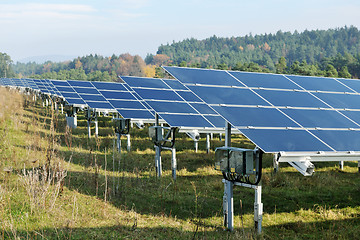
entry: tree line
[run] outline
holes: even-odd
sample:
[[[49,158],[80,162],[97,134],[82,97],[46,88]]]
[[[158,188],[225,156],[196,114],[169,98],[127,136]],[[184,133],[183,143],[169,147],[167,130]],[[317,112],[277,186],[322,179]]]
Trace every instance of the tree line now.
[[[149,54],[145,59],[145,63],[153,63],[154,56],[167,56],[171,64],[179,66],[192,66],[204,68],[219,68],[248,70],[255,71],[259,70],[263,71],[278,72],[279,70],[277,66],[282,58],[286,59],[287,70],[293,73],[299,74],[326,75],[326,70],[330,71],[331,65],[339,72],[346,72],[345,66],[353,77],[360,77],[358,66],[360,55],[360,31],[354,26],[347,27],[337,28],[337,29],[305,31],[301,33],[295,31],[294,33],[278,31],[276,34],[248,35],[241,37],[222,38],[214,36],[203,40],[197,40],[193,38],[160,46],[156,55]]]
[[[107,57],[96,54],[92,54],[64,62],[53,62],[49,61],[42,64],[38,64],[34,62],[24,63],[13,63],[9,55],[0,52],[0,77],[24,77],[58,79],[72,79],[98,81],[117,81],[119,75],[124,75],[146,77],[165,77],[160,65],[171,65],[187,67],[227,69],[255,72],[268,72],[288,74],[351,78],[360,78],[360,32],[355,26],[334,29],[306,31],[300,33],[296,31],[292,33],[279,31],[275,34],[247,35],[243,37],[221,38],[214,36],[203,40],[189,39],[160,46],[156,54],[148,54],[145,59],[137,55],[123,54]]]

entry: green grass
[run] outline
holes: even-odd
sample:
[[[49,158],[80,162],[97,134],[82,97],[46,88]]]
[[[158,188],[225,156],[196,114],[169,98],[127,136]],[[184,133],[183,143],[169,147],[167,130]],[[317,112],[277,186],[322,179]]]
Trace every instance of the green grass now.
[[[3,113],[0,105],[0,239],[147,239],[240,239],[356,239],[360,234],[360,176],[357,172],[357,162],[347,162],[343,171],[339,170],[334,162],[316,164],[316,171],[313,177],[305,177],[286,164],[281,164],[281,171],[274,175],[272,171],[272,156],[265,154],[262,201],[264,205],[263,232],[259,237],[253,231],[253,212],[254,190],[238,187],[234,187],[235,232],[224,231],[222,224],[222,207],[223,187],[221,174],[213,169],[214,148],[225,144],[216,137],[211,142],[212,150],[208,155],[205,150],[205,136],[199,143],[199,152],[195,154],[193,142],[184,134],[178,134],[176,143],[178,168],[176,183],[171,176],[171,152],[162,151],[163,177],[159,179],[155,177],[154,160],[154,148],[147,136],[148,125],[143,129],[131,128],[132,151],[126,152],[126,138],[122,140],[122,155],[114,151],[114,140],[110,118],[103,117],[99,119],[99,139],[87,139],[86,121],[81,115],[78,120],[79,128],[66,132],[65,117],[30,101],[22,107],[22,97],[15,93],[4,93],[16,100],[10,112]],[[44,193],[45,198],[34,203],[29,194],[29,185],[23,183],[23,170],[41,169],[50,160],[49,170],[56,172],[65,169],[68,174],[58,189],[54,180],[48,190],[41,190],[40,183],[37,197]],[[250,148],[254,147],[248,140],[235,135],[232,141],[233,146]],[[243,212],[243,227],[240,217]],[[55,126],[55,130],[51,129],[52,122]],[[58,196],[56,190],[60,190]]]

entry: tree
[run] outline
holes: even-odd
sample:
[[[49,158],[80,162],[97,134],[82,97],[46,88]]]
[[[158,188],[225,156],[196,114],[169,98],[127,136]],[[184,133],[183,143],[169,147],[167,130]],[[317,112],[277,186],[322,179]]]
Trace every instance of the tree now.
[[[338,77],[338,73],[334,66],[330,64],[329,63],[326,67],[325,72],[325,76],[328,77]]]
[[[276,73],[281,74],[286,73],[286,70],[287,66],[285,57],[281,57],[276,65]]]
[[[338,71],[338,76],[342,78],[351,78],[351,75],[348,70],[347,66],[343,66],[339,72]]]
[[[15,75],[12,69],[11,65],[12,61],[10,56],[5,53],[1,53],[0,51],[0,77],[10,77],[10,78],[15,76]]]

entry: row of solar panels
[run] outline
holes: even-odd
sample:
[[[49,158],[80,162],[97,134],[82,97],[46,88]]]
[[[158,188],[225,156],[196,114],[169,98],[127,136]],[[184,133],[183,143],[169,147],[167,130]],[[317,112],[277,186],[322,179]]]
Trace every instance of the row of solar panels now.
[[[245,135],[265,152],[298,151],[304,152],[325,151],[333,152],[344,151],[360,151],[360,80],[310,77],[229,71],[197,69],[173,67],[163,67],[176,79],[159,79],[132,77],[122,77],[125,83],[115,83],[72,81],[44,80],[13,80],[17,85],[27,81],[28,86],[37,86],[42,92],[64,97],[69,104],[83,104],[95,109],[115,109],[125,118],[133,118],[154,119],[154,111],[171,126],[176,127],[211,129],[224,128],[225,120]],[[7,83],[2,80],[1,84]]]
[[[76,81],[69,80],[67,81],[55,80],[19,79],[4,79],[0,79],[0,85],[9,86],[13,86],[21,88],[30,88],[39,91],[43,94],[63,98],[67,104],[76,107],[87,107],[105,112],[119,112],[124,118],[128,118],[141,120],[154,119],[154,113],[148,105],[147,107],[145,102],[140,100],[136,93],[129,88],[126,83]]]

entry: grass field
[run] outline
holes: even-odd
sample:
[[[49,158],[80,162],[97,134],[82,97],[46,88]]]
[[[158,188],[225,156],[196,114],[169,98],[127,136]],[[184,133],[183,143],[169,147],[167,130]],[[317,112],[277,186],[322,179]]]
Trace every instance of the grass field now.
[[[193,142],[183,134],[178,134],[176,142],[178,169],[176,182],[172,180],[170,163],[171,155],[169,151],[162,151],[163,177],[159,179],[155,177],[153,144],[148,137],[148,128],[140,129],[134,128],[130,130],[132,146],[130,153],[126,151],[126,139],[123,139],[123,148],[121,156],[114,149],[114,135],[110,119],[102,116],[99,120],[99,138],[87,139],[86,120],[79,115],[78,128],[73,130],[66,128],[65,116],[52,111],[50,107],[43,108],[41,102],[34,102],[18,93],[0,88],[0,239],[220,239],[360,239],[360,178],[356,162],[346,162],[342,172],[335,162],[316,164],[316,173],[311,177],[305,177],[286,164],[282,164],[279,174],[272,174],[272,156],[265,154],[264,159],[263,189],[262,200],[264,205],[263,232],[259,237],[253,231],[253,210],[254,194],[253,190],[238,187],[234,187],[235,232],[225,231],[222,226],[222,207],[223,187],[221,174],[213,169],[214,149],[225,144],[215,137],[211,142],[212,150],[208,155],[205,150],[205,138],[200,139],[199,152],[195,154]],[[232,146],[251,148],[255,147],[249,141],[240,136],[233,136]]]

